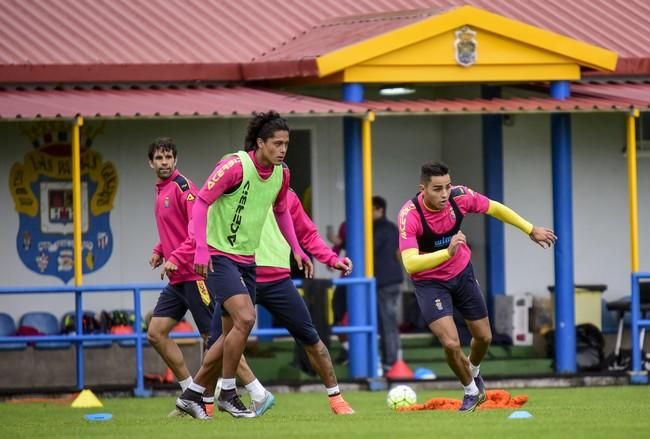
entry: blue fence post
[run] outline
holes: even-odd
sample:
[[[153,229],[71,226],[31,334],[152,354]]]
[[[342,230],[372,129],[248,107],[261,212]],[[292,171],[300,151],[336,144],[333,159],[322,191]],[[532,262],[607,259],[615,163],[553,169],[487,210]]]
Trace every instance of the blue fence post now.
[[[379,365],[378,360],[378,337],[377,330],[378,326],[377,317],[376,278],[370,278],[367,284],[368,301],[369,305],[368,308],[369,318],[368,320],[371,326],[371,330],[368,335],[369,351],[369,378],[377,378]]]
[[[138,397],[146,397],[151,395],[151,391],[144,388],[143,352],[143,337],[142,330],[141,307],[141,297],[139,288],[133,289],[134,299],[135,326],[136,342],[136,387],[134,390],[134,395]]]
[[[649,380],[648,373],[642,369],[642,362],[646,360],[641,357],[642,349],[639,332],[641,328],[650,329],[650,320],[641,317],[640,279],[650,279],[650,272],[632,272],[631,277],[631,339],[632,361],[632,369],[630,375],[630,384],[648,384]]]
[[[78,340],[74,342],[76,349],[76,386],[78,390],[83,390],[85,385],[85,372],[84,351],[83,340]],[[75,293],[75,331],[77,335],[83,335],[83,310],[82,291],[76,286]]]
[[[632,369],[633,373],[637,373],[641,370],[640,366],[641,362],[640,353],[641,353],[640,344],[639,327],[640,313],[640,305],[639,282],[636,273],[632,273],[631,278],[631,340],[632,362]]]

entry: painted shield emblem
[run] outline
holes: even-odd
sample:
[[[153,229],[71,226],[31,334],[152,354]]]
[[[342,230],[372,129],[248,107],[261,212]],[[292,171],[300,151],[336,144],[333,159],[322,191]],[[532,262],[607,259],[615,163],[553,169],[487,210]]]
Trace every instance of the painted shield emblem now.
[[[455,57],[458,64],[464,67],[469,67],[475,64],[477,59],[477,49],[478,43],[476,39],[476,32],[472,30],[467,26],[464,26],[455,32]]]
[[[27,127],[23,132],[29,137],[34,149],[27,153],[22,163],[14,163],[10,172],[10,189],[19,218],[19,229],[17,235],[17,251],[22,262],[31,270],[38,274],[54,276],[67,283],[74,275],[72,188],[71,176],[72,168],[68,126],[62,123],[42,123]],[[100,154],[90,149],[92,141],[101,131],[101,127],[94,128],[84,126],[82,131],[81,180],[82,241],[83,273],[89,273],[99,270],[108,260],[112,254],[113,241],[109,218],[118,185],[117,171],[112,163],[103,161]]]

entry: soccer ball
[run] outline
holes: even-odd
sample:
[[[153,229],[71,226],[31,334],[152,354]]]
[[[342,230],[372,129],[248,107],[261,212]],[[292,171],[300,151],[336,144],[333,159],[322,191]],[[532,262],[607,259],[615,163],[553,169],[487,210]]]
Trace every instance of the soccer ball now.
[[[401,407],[405,407],[416,403],[416,394],[414,390],[408,386],[404,385],[399,385],[389,390],[387,397],[387,404],[389,408],[395,410]]]

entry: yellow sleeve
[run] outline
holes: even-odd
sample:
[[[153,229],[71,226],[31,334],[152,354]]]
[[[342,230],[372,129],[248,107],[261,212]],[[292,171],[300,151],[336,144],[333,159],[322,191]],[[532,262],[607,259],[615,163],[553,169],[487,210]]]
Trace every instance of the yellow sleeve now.
[[[533,231],[533,225],[507,206],[490,199],[487,214],[516,227],[528,235]]]
[[[419,253],[418,249],[413,248],[402,251],[401,253],[403,264],[406,270],[409,274],[413,274],[434,268],[439,265],[450,259],[451,257],[447,249],[440,250],[432,253],[418,254]]]

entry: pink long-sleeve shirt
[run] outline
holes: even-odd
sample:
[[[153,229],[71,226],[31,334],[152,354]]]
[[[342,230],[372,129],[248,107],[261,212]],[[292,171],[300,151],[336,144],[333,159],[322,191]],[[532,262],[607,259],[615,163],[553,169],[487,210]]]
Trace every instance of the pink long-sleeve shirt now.
[[[155,189],[156,193],[154,211],[159,237],[159,243],[154,247],[153,251],[165,259],[177,265],[178,271],[170,272],[169,279],[171,284],[202,279],[194,272],[192,256],[185,254],[175,254],[175,250],[183,244],[188,235],[188,224],[192,217],[192,211],[197,191],[194,183],[175,170],[170,177],[157,183]]]
[[[316,226],[311,220],[304,210],[298,197],[291,189],[287,193],[287,204],[299,243],[302,247],[310,253],[320,262],[333,268],[339,260],[338,256],[328,246],[319,234]],[[258,266],[256,272],[257,282],[273,282],[290,276],[290,269],[280,267]]]
[[[237,188],[243,180],[243,167],[238,156],[233,155],[225,158],[219,162],[199,192],[198,197],[209,206],[225,193],[231,192]],[[274,212],[279,213],[286,211],[287,207],[287,194],[289,186],[290,176],[289,168],[284,167],[283,173],[282,185],[274,203]],[[254,263],[254,255],[240,255],[232,254],[220,251],[212,247],[208,247],[211,255],[220,255],[225,256],[236,262],[244,264],[250,264]],[[274,169],[273,165],[266,167],[262,165],[256,160],[254,152],[250,150],[249,154],[261,179],[266,179],[270,177]],[[201,222],[203,220],[198,217],[193,227],[206,227],[205,223]],[[200,235],[194,234],[197,241],[197,247],[202,245],[207,246],[206,242],[200,243],[198,240]]]
[[[412,200],[408,200],[403,206],[398,215],[399,241],[400,251],[414,248],[418,249],[417,237],[423,235],[423,229],[421,219]],[[453,257],[436,267],[411,275],[413,280],[427,280],[432,279],[444,281],[451,279],[461,272],[470,261],[471,251],[467,245],[460,245]],[[448,201],[441,211],[433,211],[424,204],[421,192],[417,199],[429,227],[434,233],[442,234],[452,229],[457,221],[451,205]],[[462,215],[468,213],[486,213],[489,206],[489,199],[483,195],[461,185],[464,190],[462,195],[453,197]]]

